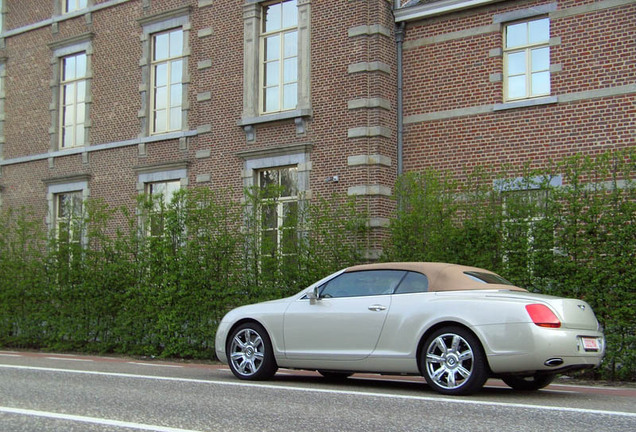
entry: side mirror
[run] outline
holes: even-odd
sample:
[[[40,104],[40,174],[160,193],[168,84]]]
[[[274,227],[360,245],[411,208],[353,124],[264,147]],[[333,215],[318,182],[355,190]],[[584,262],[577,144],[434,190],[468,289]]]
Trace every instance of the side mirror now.
[[[307,296],[313,304],[314,300],[315,301],[320,299],[319,292],[319,287],[314,287],[311,291],[307,293]]]

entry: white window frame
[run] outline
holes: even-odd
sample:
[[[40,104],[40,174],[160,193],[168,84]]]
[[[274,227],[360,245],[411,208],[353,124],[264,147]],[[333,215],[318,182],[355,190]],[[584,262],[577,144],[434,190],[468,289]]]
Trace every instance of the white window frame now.
[[[151,189],[151,185],[162,183],[168,183],[179,182],[181,188],[187,187],[188,183],[188,172],[185,164],[175,164],[173,165],[164,165],[153,167],[141,167],[136,170],[138,175],[137,190],[139,194],[146,197]],[[139,222],[144,234],[149,237],[153,237],[151,230],[151,223],[147,220],[145,215],[138,209]],[[162,197],[163,200],[173,198],[171,197]]]
[[[58,241],[60,241],[61,228],[60,227],[63,223],[68,225],[68,244],[74,244],[81,245],[83,233],[82,234],[83,202],[83,194],[82,190],[75,190],[73,191],[61,192],[54,195],[54,216],[55,236]],[[62,197],[69,197],[73,202],[71,205],[71,212],[67,215],[61,215],[62,209]],[[75,212],[75,199],[79,199],[79,213]],[[77,225],[79,222],[79,232],[76,232]]]
[[[534,216],[524,219],[516,219],[511,217],[507,210],[506,202],[508,197],[515,194],[527,196],[520,199],[535,201],[542,199],[549,199],[550,188],[554,188],[562,186],[562,176],[555,176],[548,179],[541,177],[535,177],[529,180],[522,178],[495,181],[494,185],[495,189],[502,194],[502,203],[504,236],[509,237],[509,227],[520,224],[527,224],[527,231],[525,234],[527,241],[528,249],[523,253],[530,254],[533,258],[532,251],[536,250],[533,232],[534,226],[545,218],[542,216]],[[503,259],[505,263],[510,262],[510,255],[515,252],[504,251]],[[558,248],[553,245],[550,251],[555,255],[559,254]],[[541,185],[547,183],[548,188],[544,189]],[[543,196],[539,195],[546,194]]]
[[[263,15],[263,6],[269,3],[264,0],[244,0],[243,12],[244,24],[243,33],[244,37],[243,104],[243,110],[241,119],[238,124],[243,127],[246,134],[247,141],[255,141],[255,126],[264,123],[291,119],[295,121],[297,135],[303,135],[306,130],[306,119],[312,115],[311,100],[311,84],[310,80],[311,64],[310,46],[311,40],[311,0],[297,0],[298,16],[297,59],[297,100],[295,109],[267,113],[263,113],[261,109],[261,88],[262,78],[261,65],[262,61],[261,34]]]
[[[52,95],[52,102],[50,107],[52,127],[50,129],[50,151],[53,152],[59,150],[90,145],[90,130],[91,126],[90,115],[90,109],[92,102],[91,90],[92,76],[92,33],[87,33],[82,35],[50,44],[49,45],[53,52],[53,56],[51,63],[53,66],[53,81],[57,84],[51,87]],[[63,78],[64,74],[63,67],[63,59],[72,56],[82,53],[86,53],[86,73],[84,77],[85,82],[84,107],[83,115],[84,119],[83,127],[82,142],[72,147],[63,147],[63,135],[62,131],[63,127]]]
[[[62,13],[65,14],[71,13],[79,10],[86,9],[89,5],[89,0],[61,0],[62,4]]]
[[[259,114],[263,115],[296,109],[298,105],[298,87],[299,83],[298,56],[298,16],[296,0],[278,0],[263,4],[262,9],[261,29],[259,45]],[[266,27],[267,23],[268,11],[280,5],[280,26],[276,26],[273,30],[267,31]],[[271,44],[277,47],[278,56],[267,59],[267,54],[268,41],[278,39],[278,44]],[[296,69],[293,79],[286,81],[285,76],[286,65],[289,61],[293,62]],[[269,65],[278,64],[276,80],[267,82],[268,71]],[[276,104],[268,110],[268,90],[275,90],[276,98]],[[293,104],[285,107],[286,87],[294,86],[289,91],[293,92]],[[291,25],[285,26],[285,18],[290,12],[289,7],[294,7],[294,19]],[[295,40],[295,47],[289,52],[287,40],[287,36],[293,36]]]
[[[312,164],[310,158],[312,148],[312,144],[299,144],[284,147],[259,149],[245,151],[237,154],[244,162],[242,175],[244,189],[248,191],[255,188],[260,189],[259,173],[265,170],[272,169],[278,169],[286,167],[296,167],[297,171],[297,175],[296,194],[298,202],[298,227],[297,231],[300,238],[303,234],[303,213],[305,205],[305,201],[311,199],[312,193],[310,189],[310,175],[312,168]],[[249,205],[246,209],[246,214],[256,214],[255,209]],[[261,244],[257,245],[260,251]]]
[[[550,27],[551,25],[549,17],[535,17],[535,18],[512,22],[505,24],[503,34],[503,56],[504,72],[503,76],[504,94],[504,100],[509,102],[550,96],[551,90],[550,53]],[[519,26],[525,26],[526,38],[524,43],[512,46],[508,46],[508,32],[511,27],[522,28]],[[548,22],[548,32],[547,37],[533,41],[531,31],[532,23]],[[510,84],[511,78],[517,79],[521,77],[524,79],[525,91],[523,95],[510,95]],[[538,92],[533,89],[533,75],[547,74],[547,91]],[[510,56],[519,56],[523,55],[525,67],[523,72],[511,71],[511,66]],[[547,64],[542,67],[537,67],[533,62],[533,54],[537,53],[547,50]]]
[[[187,117],[189,106],[187,98],[189,85],[188,64],[190,53],[189,42],[191,27],[189,20],[190,6],[186,6],[176,9],[146,17],[138,20],[143,32],[141,39],[142,45],[142,56],[140,63],[142,81],[140,85],[141,107],[138,113],[138,117],[141,122],[141,136],[147,136],[158,135],[187,130]],[[154,97],[153,58],[153,44],[155,35],[161,34],[179,28],[183,31],[182,70],[181,93],[182,97],[180,115],[181,113],[180,130],[155,131],[154,110],[155,101]]]
[[[59,148],[64,149],[84,146],[86,138],[85,129],[87,109],[86,105],[88,94],[87,95],[88,79],[88,54],[84,51],[80,51],[60,58],[60,79],[59,112],[60,116],[59,121]],[[77,65],[77,59],[84,57],[84,69],[82,75],[75,75],[70,78],[66,78],[67,62],[73,61]],[[68,113],[73,117],[68,121]],[[68,98],[68,93],[72,94],[72,98]],[[66,141],[68,136],[70,136],[70,141]],[[75,67],[75,73],[79,72]]]
[[[184,98],[183,91],[183,82],[185,41],[182,39],[185,33],[181,27],[175,28],[155,33],[151,35],[151,102],[150,110],[151,134],[162,134],[183,129],[182,120],[183,102]],[[168,41],[180,33],[181,45],[177,55],[171,55],[172,44],[169,42],[167,48],[169,52],[167,57],[159,59],[156,58],[156,48],[158,39],[167,35]],[[158,101],[156,97],[158,90],[165,87],[165,106],[158,108]],[[158,69],[165,68],[165,82],[160,87],[157,81]],[[182,78],[177,82],[172,82],[174,73],[173,68],[176,64]],[[178,86],[180,89],[177,97],[179,101],[173,100],[172,89],[173,86]],[[165,120],[158,124],[159,112],[165,112]],[[179,111],[173,114],[172,110]],[[173,127],[174,122],[178,123]]]
[[[300,196],[298,190],[298,167],[294,165],[289,166],[282,166],[267,168],[263,168],[256,171],[256,182],[261,193],[266,186],[261,183],[262,174],[267,171],[277,171],[276,179],[277,183],[274,187],[282,187],[281,174],[283,170],[292,170],[295,184],[290,195],[278,195],[274,197],[263,197],[260,204],[261,213],[259,216],[259,227],[260,237],[259,241],[262,242],[263,237],[266,232],[274,232],[276,246],[275,255],[283,258],[296,255],[295,253],[290,253],[286,252],[284,247],[285,239],[285,231],[293,230],[298,236],[299,226]],[[266,207],[275,207],[276,227],[263,227],[264,216],[263,213]],[[296,223],[292,228],[285,224],[286,219],[285,212],[287,206],[296,204]],[[271,257],[270,254],[265,256]]]
[[[145,183],[145,194],[147,198],[151,200],[152,208],[149,209],[148,219],[146,222],[146,235],[150,237],[160,237],[164,235],[165,229],[162,213],[169,207],[176,192],[181,189],[181,183],[180,179],[174,179],[172,180],[168,180]],[[165,192],[155,192],[154,189],[160,185],[165,186],[166,190]],[[156,223],[153,221],[157,218],[160,218],[160,229],[155,232]],[[177,185],[176,189],[173,188]]]
[[[82,209],[90,194],[87,177],[86,175],[66,177],[56,180],[48,180],[44,182],[48,184],[47,197],[49,210],[46,222],[50,232],[57,238],[59,233],[58,228],[60,222],[58,218],[59,204],[59,197],[66,194],[77,193],[81,194],[82,202]],[[84,246],[86,240],[83,232],[79,232],[78,243]]]

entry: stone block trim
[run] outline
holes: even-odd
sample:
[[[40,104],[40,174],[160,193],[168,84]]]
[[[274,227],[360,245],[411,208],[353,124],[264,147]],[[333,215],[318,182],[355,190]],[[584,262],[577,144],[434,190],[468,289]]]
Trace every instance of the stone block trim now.
[[[348,138],[356,138],[377,137],[392,138],[392,131],[390,128],[382,126],[372,126],[370,127],[360,127],[352,128],[348,130]]]
[[[387,27],[383,26],[379,24],[373,25],[364,25],[351,28],[348,32],[348,36],[351,38],[359,36],[366,36],[381,35],[387,37],[391,37],[391,30]]]
[[[392,71],[388,64],[378,61],[374,61],[372,62],[362,62],[349,65],[348,69],[348,73],[351,74],[367,72],[383,72],[388,74]]]
[[[348,103],[348,109],[352,110],[356,109],[373,108],[380,108],[389,111],[391,110],[391,102],[385,98],[377,97],[372,98],[362,98],[350,100]]]
[[[378,154],[372,155],[365,155],[349,156],[347,160],[348,166],[373,165],[380,165],[388,167],[392,166],[392,162],[390,157]]]
[[[358,186],[353,186],[348,188],[348,196],[374,196],[378,195],[385,196],[392,196],[392,190],[390,187],[383,185],[360,185]]]

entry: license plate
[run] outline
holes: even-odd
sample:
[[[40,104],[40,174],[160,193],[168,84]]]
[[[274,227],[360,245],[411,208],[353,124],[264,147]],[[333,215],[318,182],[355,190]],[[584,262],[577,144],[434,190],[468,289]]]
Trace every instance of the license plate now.
[[[582,337],[582,341],[583,345],[585,351],[599,351],[600,347],[600,346],[599,342],[597,338],[587,337]]]

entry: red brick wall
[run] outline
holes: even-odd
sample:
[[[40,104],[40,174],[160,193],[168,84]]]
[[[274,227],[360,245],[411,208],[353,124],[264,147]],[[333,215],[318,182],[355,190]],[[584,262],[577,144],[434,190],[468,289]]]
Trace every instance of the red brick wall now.
[[[142,0],[133,0],[93,12],[88,21],[84,15],[5,38],[5,86],[4,159],[48,153],[50,147],[52,54],[48,44],[92,31],[92,89],[90,145],[135,140],[140,135],[142,30],[138,19],[190,5],[188,131],[211,124],[211,131],[188,138],[185,149],[177,139],[148,143],[144,155],[136,145],[88,153],[87,164],[80,154],[56,157],[51,168],[47,159],[3,166],[1,177],[3,207],[31,205],[46,213],[46,186],[43,180],[78,174],[88,174],[91,197],[103,197],[109,204],[134,206],[138,179],[135,168],[170,162],[188,162],[189,185],[233,189],[235,199],[241,199],[243,162],[238,152],[296,144],[312,144],[310,186],[314,196],[346,195],[350,187],[369,185],[393,186],[396,174],[396,50],[391,0],[311,0],[311,102],[314,115],[306,121],[306,132],[298,137],[293,119],[256,125],[256,140],[249,143],[239,123],[243,108],[243,0],[214,1],[199,9],[199,0],[152,0],[146,9]],[[502,82],[491,82],[491,75],[501,73],[502,57],[490,56],[491,50],[503,46],[499,31],[415,47],[409,45],[421,39],[493,25],[493,15],[552,3],[548,1],[508,1],[408,24],[404,56],[406,132],[403,164],[406,171],[433,167],[461,171],[465,166],[537,163],[582,151],[591,154],[609,149],[633,146],[636,114],[634,92],[621,95],[587,98],[567,102],[428,121],[413,121],[414,116],[502,103]],[[551,36],[561,41],[551,48],[552,64],[561,66],[552,76],[552,95],[557,96],[624,87],[635,83],[635,30],[636,5],[632,4],[551,20]],[[53,13],[53,1],[6,0],[5,28],[12,29],[49,19]],[[388,196],[360,196],[361,207],[376,219],[390,217],[395,205]],[[347,157],[378,154],[390,158],[392,166],[374,165],[348,166]],[[348,109],[348,101],[376,97],[388,101],[392,109],[372,108]],[[385,127],[391,137],[378,136],[349,138],[347,133],[354,127]],[[389,72],[348,73],[349,65],[376,61],[388,66]],[[390,36],[378,34],[349,36],[350,28],[379,25],[388,30]],[[376,229],[370,236],[369,248],[377,247],[384,233]],[[558,11],[592,2],[559,1]],[[197,175],[210,174],[210,182],[197,184]],[[210,92],[211,100],[197,102],[197,94]],[[196,158],[197,151],[210,150],[210,157]],[[211,67],[198,69],[199,62],[211,60]],[[341,180],[336,183],[324,181],[335,174]]]
[[[151,0],[149,8],[143,8],[143,0],[136,0],[93,12],[88,23],[84,15],[60,22],[56,29],[49,25],[9,37],[0,55],[6,58],[5,144],[4,159],[48,153],[50,147],[52,52],[47,44],[89,32],[93,33],[90,120],[90,145],[135,140],[140,134],[141,85],[142,28],[137,19],[190,4],[190,33],[188,130],[210,124],[211,131],[188,139],[186,150],[175,140],[147,143],[146,154],[140,154],[136,145],[110,150],[89,152],[87,164],[80,154],[56,157],[51,168],[46,160],[3,166],[0,183],[3,187],[3,206],[32,205],[46,213],[46,186],[43,180],[78,174],[90,174],[89,186],[91,197],[102,197],[112,205],[134,207],[137,180],[136,167],[179,161],[188,161],[189,183],[193,187],[199,174],[210,174],[210,183],[199,184],[213,188],[233,188],[237,200],[241,197],[243,160],[236,155],[241,151],[304,143],[312,143],[310,188],[315,196],[345,195],[350,186],[369,184],[393,185],[395,168],[348,167],[347,156],[382,153],[396,160],[394,137],[347,138],[348,130],[355,127],[382,126],[394,130],[395,112],[378,109],[348,110],[348,102],[353,99],[379,97],[390,100],[395,108],[395,46],[393,38],[380,35],[348,37],[349,28],[365,25],[380,25],[392,31],[391,2],[386,0],[359,0],[349,1],[315,0],[311,1],[311,97],[313,116],[307,120],[305,135],[297,136],[293,120],[256,125],[256,141],[247,143],[245,132],[236,124],[241,118],[243,103],[243,0],[216,2],[200,9],[198,0]],[[53,2],[7,0],[6,28],[15,28],[52,18]],[[347,73],[350,64],[378,61],[388,64],[392,72]],[[389,198],[370,197],[361,199],[371,212],[388,216],[391,206]],[[211,100],[197,102],[197,93],[211,92]],[[210,158],[195,158],[198,150],[210,150]],[[324,178],[338,174],[340,183],[326,183]],[[211,59],[211,67],[198,70],[197,64]],[[211,29],[211,35],[199,38],[199,31]]]
[[[406,125],[405,148],[405,170],[420,170],[430,167],[456,171],[459,176],[463,167],[481,165],[495,167],[510,163],[520,167],[526,162],[538,165],[576,153],[595,154],[609,150],[635,146],[636,114],[635,96],[633,90],[603,97],[601,93],[586,95],[579,92],[616,90],[636,82],[636,5],[632,4],[563,16],[551,14],[551,37],[560,40],[559,44],[551,46],[551,65],[561,65],[551,76],[552,96],[573,98],[574,100],[534,107],[521,108],[426,121],[412,121]],[[502,73],[502,56],[489,56],[490,50],[503,47],[502,33],[498,31],[405,49],[405,114],[407,118],[451,110],[485,107],[503,102],[503,83],[490,81],[491,74]],[[411,44],[426,37],[440,36],[493,24],[493,15],[550,3],[545,1],[512,1],[410,24],[407,28],[406,41]],[[595,2],[589,1],[558,1],[557,13]]]

